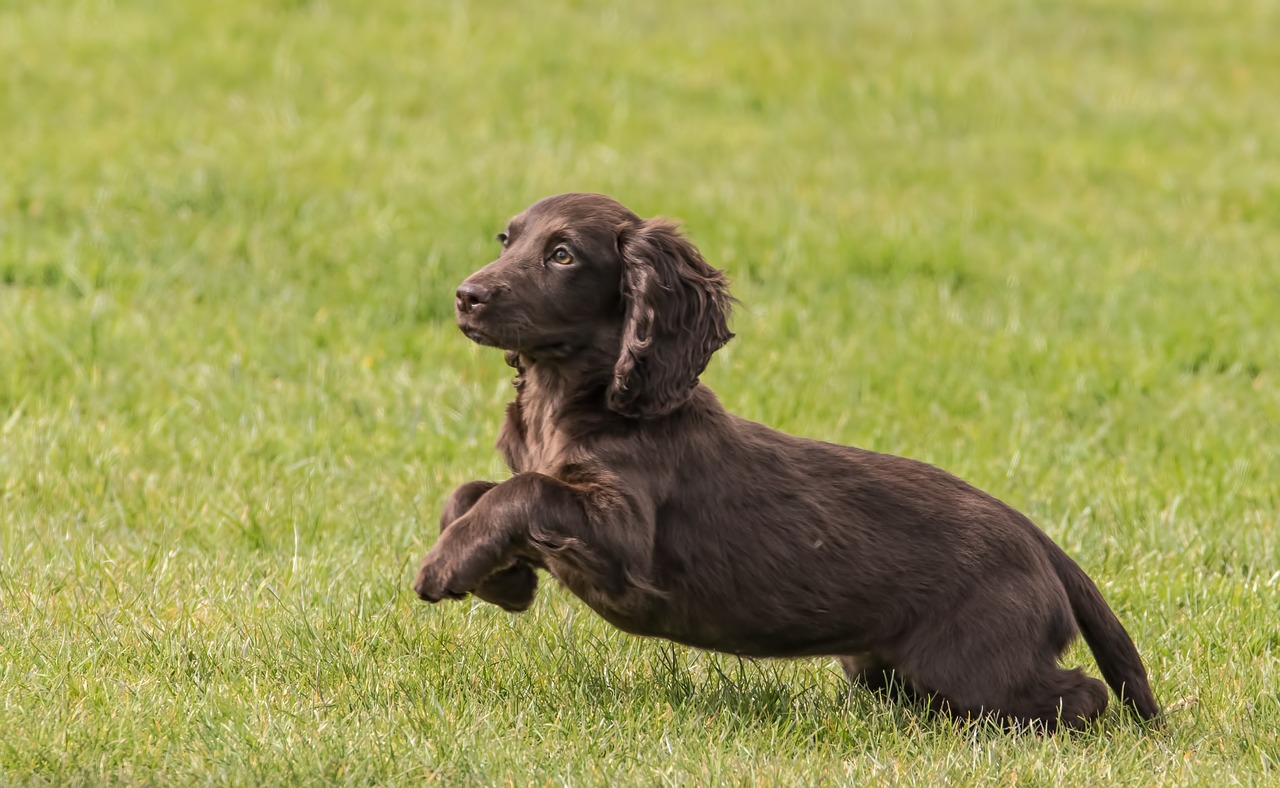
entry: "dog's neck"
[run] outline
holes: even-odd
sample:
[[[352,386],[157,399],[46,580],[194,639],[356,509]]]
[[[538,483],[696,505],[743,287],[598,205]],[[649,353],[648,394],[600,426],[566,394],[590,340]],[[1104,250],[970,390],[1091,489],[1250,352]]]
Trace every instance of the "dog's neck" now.
[[[562,451],[570,442],[580,439],[596,425],[614,422],[619,417],[606,407],[606,383],[598,376],[584,377],[562,364],[530,360],[515,354],[508,354],[508,361],[518,372],[513,382],[517,390],[516,399],[508,406],[507,415],[498,443],[509,467],[517,473],[548,467],[556,462]]]
[[[532,397],[549,402],[562,403],[584,403],[598,400],[602,408],[604,404],[603,393],[607,387],[612,371],[612,367],[603,367],[598,360],[568,358],[552,360],[534,360],[519,354],[508,354],[508,362],[517,372],[512,384],[523,397]]]

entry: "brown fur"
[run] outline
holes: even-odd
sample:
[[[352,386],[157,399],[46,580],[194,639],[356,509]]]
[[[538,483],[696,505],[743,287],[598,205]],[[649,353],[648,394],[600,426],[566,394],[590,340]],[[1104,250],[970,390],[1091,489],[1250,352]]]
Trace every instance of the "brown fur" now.
[[[505,349],[519,375],[498,444],[514,475],[504,482],[472,482],[457,488],[444,509],[441,536],[424,560],[414,589],[427,602],[473,594],[515,612],[530,606],[537,587],[536,569],[546,569],[601,616],[627,632],[750,657],[838,656],[852,681],[964,717],[986,714],[1042,730],[1083,725],[1106,709],[1107,691],[1099,680],[1058,666],[1058,657],[1082,630],[1109,685],[1144,719],[1159,715],[1141,659],[1125,630],[1082,570],[1023,514],[941,470],[909,459],[787,435],[728,413],[698,378],[714,351],[731,338],[726,324],[731,300],[725,280],[668,221],[642,219],[606,196],[570,193],[541,200],[511,221],[499,258],[470,277],[458,290],[458,324],[472,340]]]

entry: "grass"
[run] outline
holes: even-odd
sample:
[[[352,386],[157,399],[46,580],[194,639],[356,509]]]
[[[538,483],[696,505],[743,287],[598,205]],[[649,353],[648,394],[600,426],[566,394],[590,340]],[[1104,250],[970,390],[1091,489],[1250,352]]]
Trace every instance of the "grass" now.
[[[1274,100],[1276,5],[1265,2],[932,2],[676,4],[672,3],[163,2],[0,2],[0,422],[0,783],[861,783],[1274,783],[1280,780],[1280,432],[1280,227],[1280,106]],[[1095,729],[1075,737],[1018,737],[953,724],[846,692],[833,664],[745,662],[618,634],[549,583],[534,610],[517,618],[477,603],[421,607],[407,589],[444,497],[456,483],[504,474],[491,444],[510,388],[500,354],[471,346],[451,325],[452,287],[496,252],[491,234],[537,196],[575,189],[608,191],[642,213],[680,216],[709,259],[729,271],[742,304],[731,342],[705,375],[731,409],[789,431],[921,458],[948,468],[1030,513],[1095,576],[1142,649],[1170,718],[1165,731],[1146,732],[1113,707]],[[1068,660],[1093,665],[1082,646]]]

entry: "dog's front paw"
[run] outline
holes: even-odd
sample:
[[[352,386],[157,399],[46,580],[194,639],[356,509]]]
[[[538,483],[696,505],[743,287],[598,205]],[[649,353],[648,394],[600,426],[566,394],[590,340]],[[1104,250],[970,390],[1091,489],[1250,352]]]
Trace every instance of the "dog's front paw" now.
[[[468,592],[453,590],[449,581],[452,577],[446,565],[430,552],[424,559],[413,587],[419,598],[430,603],[435,603],[445,599],[462,599]]]
[[[528,609],[534,600],[538,582],[537,575],[531,565],[518,561],[509,567],[492,574],[483,581],[474,591],[475,595],[485,601],[498,606],[509,612],[518,613]]]

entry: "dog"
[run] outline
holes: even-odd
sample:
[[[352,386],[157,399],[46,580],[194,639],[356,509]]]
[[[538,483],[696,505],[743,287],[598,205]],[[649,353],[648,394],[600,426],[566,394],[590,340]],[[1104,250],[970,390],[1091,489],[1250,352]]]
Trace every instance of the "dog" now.
[[[1104,712],[1109,697],[1103,682],[1057,663],[1067,646],[1082,632],[1109,687],[1141,718],[1152,721],[1160,712],[1136,646],[1089,577],[1036,525],[1010,506],[933,466],[905,458],[785,434],[730,414],[699,378],[713,353],[733,337],[727,323],[733,302],[725,278],[669,220],[641,218],[608,196],[576,193],[545,198],[520,213],[499,236],[501,254],[457,287],[457,325],[471,341],[502,349],[518,374],[497,445],[514,475],[502,482],[472,481],[457,488],[444,504],[439,538],[423,560],[413,589],[426,602],[476,596],[512,612],[524,611],[534,601],[540,569],[547,571],[608,622],[630,633],[748,657],[836,656],[853,683],[965,719],[987,717],[1046,732],[1083,727]]]

